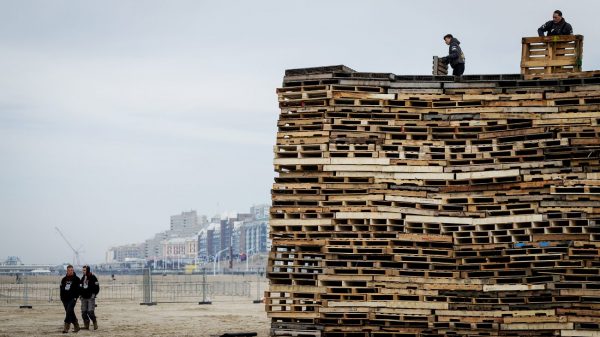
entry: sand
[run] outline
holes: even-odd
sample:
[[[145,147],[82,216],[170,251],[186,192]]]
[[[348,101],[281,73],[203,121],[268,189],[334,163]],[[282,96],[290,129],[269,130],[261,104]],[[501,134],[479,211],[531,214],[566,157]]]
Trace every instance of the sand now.
[[[140,305],[141,298],[139,291],[134,298],[110,291],[112,286],[130,288],[132,284],[141,284],[142,276],[117,275],[115,282],[109,276],[99,275],[102,288],[97,303],[96,313],[98,317],[99,330],[81,331],[76,336],[217,336],[229,332],[255,332],[262,337],[268,337],[269,325],[264,304],[254,304],[253,300],[265,290],[267,283],[265,278],[257,279],[256,275],[248,274],[243,276],[222,275],[208,276],[207,281],[214,285],[250,284],[250,294],[243,296],[216,294],[211,298],[212,305],[199,305],[198,301],[202,299],[198,291],[191,296],[177,297],[177,301],[183,301],[187,303],[160,303],[169,300],[169,296],[158,296],[165,294],[157,293],[156,300],[160,302],[155,306]],[[24,303],[19,299],[6,302],[6,296],[0,303],[0,337],[17,336],[66,336],[61,333],[65,314],[61,303],[58,299],[58,286],[61,276],[30,276],[26,279],[29,286],[32,309],[20,309],[19,305]],[[171,289],[159,286],[164,283],[175,282],[181,284],[202,281],[202,275],[159,275],[152,278],[159,289]],[[14,276],[0,276],[0,295],[6,295],[9,288],[18,288]],[[81,324],[80,303],[78,302],[75,312]],[[52,290],[52,302],[48,301],[48,289]]]
[[[223,296],[214,298],[212,305],[199,305],[195,303],[160,303],[155,306],[143,306],[133,302],[124,303],[112,302],[104,303],[99,299],[96,313],[98,317],[99,330],[81,331],[76,336],[217,336],[229,332],[257,332],[259,337],[268,337],[269,326],[263,304],[253,304],[251,299],[244,297]],[[11,307],[0,307],[0,337],[17,336],[63,336],[62,331],[64,312],[63,306],[59,303],[44,305],[34,305],[32,309],[21,309],[17,306]],[[79,302],[75,310],[82,326]]]

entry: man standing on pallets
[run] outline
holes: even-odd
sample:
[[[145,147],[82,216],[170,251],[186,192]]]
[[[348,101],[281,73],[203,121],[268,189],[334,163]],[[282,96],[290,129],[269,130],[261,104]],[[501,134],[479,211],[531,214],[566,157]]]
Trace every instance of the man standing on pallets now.
[[[443,63],[450,64],[451,68],[452,66],[454,76],[459,76],[463,75],[465,68],[465,57],[460,46],[460,42],[458,39],[454,38],[452,34],[448,34],[444,36],[444,40],[447,45],[449,45],[449,55],[442,58]]]
[[[543,37],[546,32],[548,36],[559,35],[573,35],[573,30],[571,25],[565,21],[560,10],[555,10],[553,13],[553,19],[547,22],[538,29],[538,36]]]

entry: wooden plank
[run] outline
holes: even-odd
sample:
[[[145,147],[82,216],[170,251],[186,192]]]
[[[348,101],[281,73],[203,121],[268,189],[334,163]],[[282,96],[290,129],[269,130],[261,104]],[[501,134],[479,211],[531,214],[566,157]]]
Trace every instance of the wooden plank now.
[[[560,291],[560,295],[563,296],[593,296],[597,297],[600,296],[600,290],[584,289],[561,289]]]
[[[497,178],[505,177],[520,176],[520,169],[512,169],[510,170],[500,170],[492,171],[474,172],[460,173],[456,173],[456,180],[473,179]]]
[[[463,94],[463,100],[483,100],[487,101],[508,100],[541,100],[544,98],[542,93],[533,93],[529,94]]]
[[[421,198],[415,197],[406,197],[398,195],[386,195],[384,200],[395,201],[410,203],[418,203],[425,204],[438,205],[442,204],[442,200],[440,199]]]
[[[547,59],[539,61],[524,61],[521,63],[521,67],[525,68],[538,67],[551,67],[568,66],[572,66],[576,64],[576,60],[574,57],[573,59],[557,60],[549,60]]]
[[[272,242],[273,247],[274,246],[324,246],[326,242],[326,240],[313,240],[315,239],[307,240],[298,240],[274,238]]]
[[[274,164],[277,165],[321,165],[330,164],[331,160],[330,158],[278,158],[274,159]]]
[[[439,173],[443,172],[443,167],[437,166],[405,166],[375,165],[370,165],[364,164],[356,165],[348,164],[346,165],[325,165],[323,169],[325,171],[338,171],[345,172],[343,171],[360,172],[360,171],[367,172],[375,172],[398,173]]]
[[[274,284],[269,286],[269,292],[287,292],[292,293],[296,292],[315,293],[324,293],[327,289],[324,287],[309,286],[297,285],[286,285]]]
[[[487,224],[510,223],[538,222],[543,220],[543,215],[539,214],[531,214],[529,215],[499,216],[495,217],[481,218],[480,219],[474,218],[452,217],[442,217],[444,216],[437,217],[427,216],[407,215],[405,221],[408,222],[436,223],[457,224],[480,225]]]
[[[467,284],[456,284],[452,283],[454,284],[424,284],[422,289],[439,290],[462,291],[483,291],[483,285]]]
[[[574,328],[574,323],[536,323],[530,322],[532,323],[521,323],[505,324],[501,324],[501,330],[553,330],[570,329]]]
[[[398,219],[402,217],[402,215],[398,213],[386,213],[364,212],[338,212],[334,214],[336,219]]]
[[[385,314],[393,314],[414,315],[430,315],[432,314],[432,310],[428,309],[410,309],[400,308],[402,309],[396,308],[375,308],[371,311],[373,312]]]
[[[349,312],[354,313],[366,313],[375,311],[375,309],[370,307],[363,307],[359,306],[351,307],[328,307],[324,306],[319,309],[320,314],[321,313],[345,313]]]
[[[393,176],[394,179],[407,180],[455,180],[455,174],[451,173],[394,173]]]
[[[438,211],[436,210],[419,209],[407,207],[387,206],[377,206],[376,209],[380,212],[386,212],[402,214],[426,215],[430,216],[434,216],[438,214]]]
[[[318,277],[319,281],[364,281],[366,282],[375,280],[373,275],[333,275],[319,274]]]
[[[452,236],[448,235],[425,234],[409,234],[397,233],[397,239],[402,240],[406,240],[416,242],[448,242],[448,243],[452,242]]]
[[[296,225],[303,225],[307,226],[316,225],[328,225],[332,224],[332,219],[273,219],[269,220],[270,224],[274,226],[283,225],[293,226]]]
[[[370,301],[358,302],[352,301],[348,302],[344,301],[338,302],[329,302],[328,305],[330,307],[355,307],[359,306],[361,307],[384,308],[394,308],[417,309],[448,309],[448,303],[438,302],[405,301]]]
[[[563,241],[584,240],[589,240],[590,238],[589,234],[535,234],[531,237],[533,237],[533,241]]]
[[[364,99],[378,99],[391,100],[395,99],[395,94],[387,94],[362,92],[342,91],[332,91],[332,98],[341,98]]]
[[[590,330],[582,330],[579,329],[575,330],[560,330],[561,336],[567,336],[586,337],[600,337],[600,331]]]
[[[566,316],[520,316],[516,317],[504,317],[503,319],[504,323],[510,324],[513,323],[549,323],[547,322],[556,323],[565,323],[569,322]]]
[[[309,312],[287,311],[267,311],[267,317],[274,318],[317,318],[319,317],[319,313],[317,311],[313,312]]]
[[[555,309],[546,309],[542,310],[497,310],[487,311],[451,310],[436,310],[435,313],[439,315],[447,316],[464,317],[503,317],[509,315],[513,317],[545,316],[555,316],[556,314]]]
[[[465,279],[442,277],[431,278],[427,277],[394,276],[388,276],[374,275],[373,280],[377,282],[398,282],[402,283],[423,284],[447,284],[470,285],[479,285],[490,284],[493,280],[485,279]]]
[[[546,290],[546,284],[497,284],[495,285],[483,285],[483,292],[492,292],[513,291],[518,291],[541,290]]]
[[[326,200],[333,201],[349,201],[353,200],[357,201],[362,200],[377,201],[384,200],[385,195],[379,194],[355,195],[351,195],[346,194],[342,195],[329,195]]]
[[[363,166],[376,165],[383,165],[385,166],[390,164],[390,158],[330,158],[330,163],[326,164],[337,165],[359,165]]]

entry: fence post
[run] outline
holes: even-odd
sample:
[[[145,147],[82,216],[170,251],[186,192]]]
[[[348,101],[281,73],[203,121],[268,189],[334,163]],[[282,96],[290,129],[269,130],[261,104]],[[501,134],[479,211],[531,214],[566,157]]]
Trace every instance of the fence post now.
[[[143,302],[139,304],[142,305],[155,305],[158,303],[154,302],[153,303],[152,293],[153,289],[152,288],[152,278],[151,269],[146,267],[143,271]]]
[[[212,304],[212,302],[211,301],[207,301],[207,289],[206,272],[206,268],[204,268],[202,269],[203,273],[202,290],[202,301],[201,301],[197,304],[204,305]]]
[[[260,293],[260,277],[261,273],[260,272],[260,268],[257,268],[257,274],[256,272],[257,278],[256,286],[257,290],[257,295],[256,300],[253,300],[253,303],[262,303]]]
[[[28,292],[28,278],[25,276],[23,276],[24,293],[23,294],[23,303],[24,304],[20,305],[20,308],[32,309],[32,307],[29,303]]]

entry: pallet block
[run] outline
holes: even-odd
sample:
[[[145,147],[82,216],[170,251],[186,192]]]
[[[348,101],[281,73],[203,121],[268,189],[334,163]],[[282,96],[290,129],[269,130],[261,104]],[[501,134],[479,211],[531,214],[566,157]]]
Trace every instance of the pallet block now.
[[[548,63],[544,74],[508,75],[473,75],[459,82],[440,76],[402,76],[385,73],[363,73],[341,66],[289,70],[277,92],[281,110],[274,153],[276,175],[272,193],[270,236],[272,243],[267,272],[270,284],[264,296],[273,336],[373,337],[492,336],[597,336],[600,332],[600,214],[600,82],[596,72],[565,73],[565,64]],[[582,40],[575,36],[568,41],[547,39],[523,40],[530,45],[541,44],[542,49],[529,48],[526,54],[554,55],[568,46],[577,54]],[[539,63],[524,63],[529,69]]]

